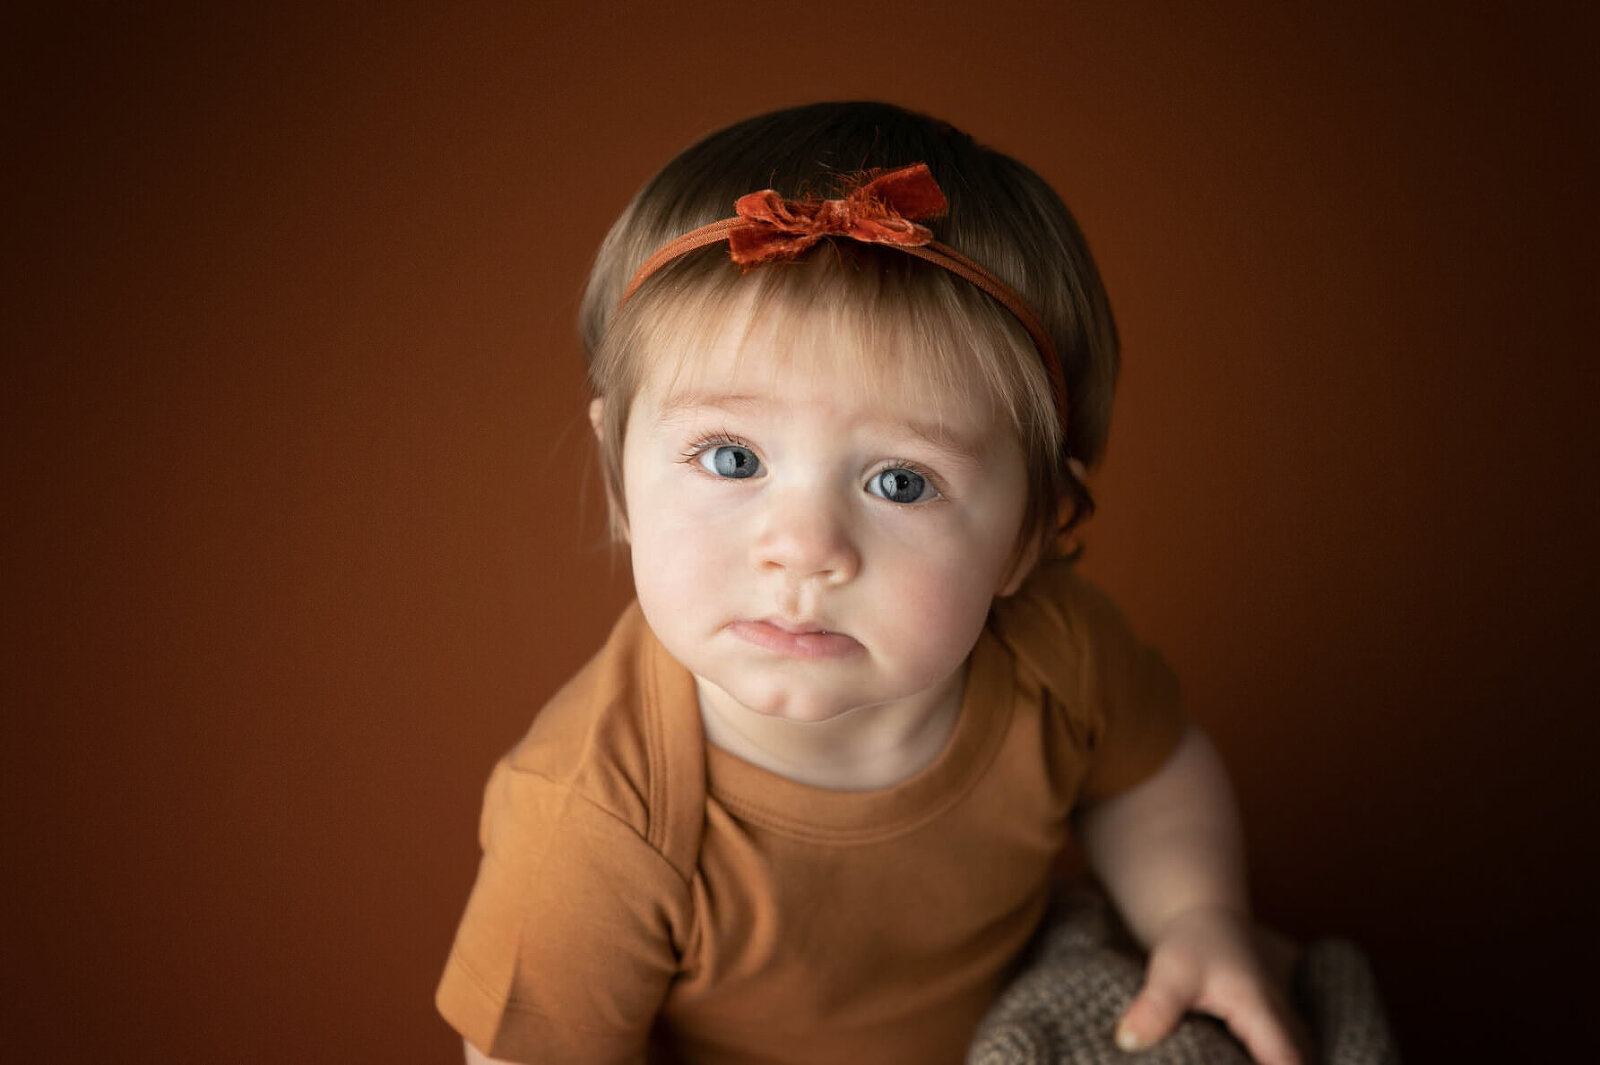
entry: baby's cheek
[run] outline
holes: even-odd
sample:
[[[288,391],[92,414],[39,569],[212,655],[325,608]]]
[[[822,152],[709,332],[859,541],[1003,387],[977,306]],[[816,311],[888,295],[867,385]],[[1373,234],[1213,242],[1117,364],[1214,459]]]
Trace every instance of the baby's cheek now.
[[[904,645],[917,648],[933,664],[948,659],[960,660],[970,651],[986,619],[992,600],[992,587],[970,564],[964,568],[943,569],[935,573],[908,574],[896,596],[892,622]]]
[[[636,541],[633,555],[635,586],[641,600],[665,624],[674,617],[686,621],[731,608],[734,587],[744,576],[737,549],[716,529],[690,521],[655,522],[649,529],[649,535]]]

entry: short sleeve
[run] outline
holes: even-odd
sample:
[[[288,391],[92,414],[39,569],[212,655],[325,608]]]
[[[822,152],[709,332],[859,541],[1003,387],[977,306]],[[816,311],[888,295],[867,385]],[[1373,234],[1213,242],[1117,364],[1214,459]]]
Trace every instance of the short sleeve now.
[[[492,776],[486,794],[481,833],[484,856],[436,996],[439,1012],[470,1042],[489,1057],[540,1063],[634,1061],[643,1055],[648,1034],[678,964],[675,941],[681,930],[689,890],[673,867],[628,824],[562,784],[502,763]]]
[[[1078,798],[1091,802],[1132,788],[1161,767],[1175,750],[1185,728],[1176,677],[1160,651],[1140,641],[1119,609],[1100,589],[1076,574],[1067,561],[1043,563],[1014,596],[998,601],[991,623],[1025,669],[1032,671],[1068,720],[1069,729],[1088,761]]]

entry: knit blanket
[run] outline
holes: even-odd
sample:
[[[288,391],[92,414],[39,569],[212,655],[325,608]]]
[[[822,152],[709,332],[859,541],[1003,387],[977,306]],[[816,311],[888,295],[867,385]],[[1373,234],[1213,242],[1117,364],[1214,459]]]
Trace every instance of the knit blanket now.
[[[1062,898],[1048,919],[1020,973],[1005,988],[980,1025],[968,1054],[967,1065],[1252,1065],[1249,1054],[1218,1020],[1189,1013],[1166,1039],[1146,1050],[1131,1054],[1117,1049],[1113,1038],[1116,1024],[1142,985],[1145,961],[1102,898],[1084,893]],[[1361,950],[1345,940],[1325,939],[1310,943],[1296,962],[1291,992],[1321,1065],[1398,1065],[1399,1059],[1369,964]]]

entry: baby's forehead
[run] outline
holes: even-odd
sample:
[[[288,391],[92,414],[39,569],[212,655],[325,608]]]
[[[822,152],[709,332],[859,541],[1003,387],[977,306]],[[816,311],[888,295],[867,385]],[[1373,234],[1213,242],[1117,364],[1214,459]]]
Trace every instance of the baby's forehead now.
[[[851,329],[825,328],[777,315],[746,329],[738,322],[692,344],[663,344],[653,353],[641,386],[665,417],[710,408],[759,415],[781,415],[786,407],[821,406],[850,411],[887,427],[895,424],[957,437],[984,437],[1003,420],[1002,405],[974,374],[950,373],[947,363],[936,359],[919,359],[911,344],[875,343]]]

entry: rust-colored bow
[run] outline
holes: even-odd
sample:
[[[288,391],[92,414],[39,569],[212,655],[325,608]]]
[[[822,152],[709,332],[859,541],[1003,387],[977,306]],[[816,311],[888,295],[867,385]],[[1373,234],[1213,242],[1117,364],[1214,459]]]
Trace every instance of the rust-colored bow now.
[[[937,217],[945,212],[948,203],[925,163],[880,173],[838,200],[786,200],[771,188],[748,194],[736,201],[735,210],[740,220],[726,232],[732,260],[748,268],[769,261],[793,259],[824,237],[838,236],[864,242],[917,248],[933,241],[932,231],[914,220]]]
[[[962,278],[992,297],[1016,317],[1037,347],[1049,377],[1062,424],[1067,424],[1068,410],[1064,373],[1047,327],[1024,298],[1001,279],[955,249],[933,239],[932,231],[915,220],[937,217],[947,209],[947,201],[925,164],[920,163],[885,172],[858,176],[867,179],[839,200],[786,200],[770,189],[745,195],[735,202],[736,215],[697,227],[661,245],[637,268],[618,301],[619,311],[646,280],[681,255],[726,240],[732,261],[747,269],[763,262],[793,259],[824,237],[834,236],[895,247]]]

